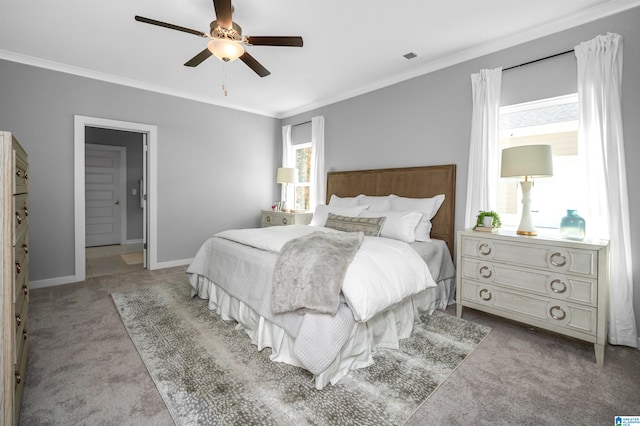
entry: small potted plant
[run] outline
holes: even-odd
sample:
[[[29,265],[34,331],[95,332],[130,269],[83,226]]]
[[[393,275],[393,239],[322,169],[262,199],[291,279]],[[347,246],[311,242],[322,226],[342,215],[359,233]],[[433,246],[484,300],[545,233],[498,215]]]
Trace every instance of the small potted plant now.
[[[477,217],[476,225],[474,226],[473,230],[490,231],[501,227],[501,222],[500,217],[498,213],[494,211],[480,211]]]

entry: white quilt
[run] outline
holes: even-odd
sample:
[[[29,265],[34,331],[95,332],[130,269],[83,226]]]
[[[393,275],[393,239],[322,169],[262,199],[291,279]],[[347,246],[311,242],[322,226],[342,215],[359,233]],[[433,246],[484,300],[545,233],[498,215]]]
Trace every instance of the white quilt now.
[[[356,321],[365,322],[384,310],[406,298],[436,285],[426,264],[418,254],[406,243],[396,240],[378,237],[366,237],[347,271],[342,289],[346,301],[353,312]],[[286,241],[316,232],[343,232],[327,228],[302,225],[221,231],[216,236],[261,249],[278,253]]]

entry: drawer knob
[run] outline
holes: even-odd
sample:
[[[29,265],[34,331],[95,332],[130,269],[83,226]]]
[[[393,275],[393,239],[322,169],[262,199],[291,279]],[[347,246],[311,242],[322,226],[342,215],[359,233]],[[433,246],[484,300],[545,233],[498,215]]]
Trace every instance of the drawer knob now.
[[[22,379],[21,380],[21,376],[19,372],[15,372],[15,374],[16,384],[20,384]]]
[[[21,273],[21,267],[20,263],[17,262],[15,263],[16,267],[16,273],[19,274]]]
[[[28,216],[29,214],[28,208],[26,205],[23,209],[25,216]]]
[[[22,223],[23,220],[19,212],[16,212],[16,221],[18,225]]]
[[[563,293],[567,290],[567,286],[566,285],[562,280],[558,279],[554,279],[550,284],[550,287],[552,291],[559,294]]]
[[[27,285],[24,285],[22,286],[23,292],[25,296],[28,295],[29,291]]]
[[[282,222],[285,226],[288,222],[288,221],[286,217],[284,218],[282,218]]]
[[[17,170],[16,173],[16,174],[18,177],[22,177],[22,172],[21,170]]]
[[[482,266],[479,271],[480,276],[483,278],[489,278],[492,276],[492,272],[488,266]]]
[[[559,306],[554,306],[550,308],[549,312],[552,318],[556,320],[562,320],[566,318],[566,312]],[[556,315],[553,311],[560,311],[561,315]]]
[[[22,243],[24,244],[22,245],[24,253],[27,254],[29,253],[29,249],[27,244],[26,243]]]
[[[22,334],[23,334],[23,340],[25,340],[26,341],[28,337],[28,331],[25,329]]]
[[[484,288],[485,289],[480,290],[479,295],[482,301],[487,301],[491,300],[492,295],[488,289]]]
[[[21,316],[18,313],[16,316],[16,326],[20,326],[22,322]]]
[[[271,220],[271,216],[266,216],[265,220],[267,221],[265,222],[270,222]]]
[[[554,252],[550,257],[550,261],[553,266],[560,267],[566,265],[566,258],[563,254],[559,252]]]
[[[486,243],[482,243],[481,245],[480,243],[479,250],[480,254],[485,255],[485,256],[490,254],[492,251],[491,247]]]

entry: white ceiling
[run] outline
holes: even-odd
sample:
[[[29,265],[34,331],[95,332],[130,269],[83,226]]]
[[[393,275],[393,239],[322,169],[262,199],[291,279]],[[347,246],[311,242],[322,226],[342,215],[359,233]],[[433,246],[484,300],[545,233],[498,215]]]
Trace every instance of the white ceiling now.
[[[284,117],[363,93],[475,57],[508,47],[639,5],[640,0],[447,0],[437,2],[422,0],[234,0],[234,21],[241,26],[245,35],[298,35],[304,38],[304,48],[249,46],[246,50],[272,72],[270,76],[261,79],[241,61],[224,64],[213,56],[194,69],[182,65],[206,46],[207,40],[196,36],[135,21],[137,15],[206,32],[215,16],[212,0],[0,0],[0,58],[48,68],[275,117]],[[417,53],[416,59],[408,60],[401,56],[409,52]],[[228,95],[221,88],[224,82]]]

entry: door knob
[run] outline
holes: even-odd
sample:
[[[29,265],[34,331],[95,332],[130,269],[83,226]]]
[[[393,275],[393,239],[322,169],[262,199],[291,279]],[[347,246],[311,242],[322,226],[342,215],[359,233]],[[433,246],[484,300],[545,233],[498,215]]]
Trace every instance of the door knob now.
[[[120,204],[119,200],[117,200],[113,203],[116,205],[119,205]]]

